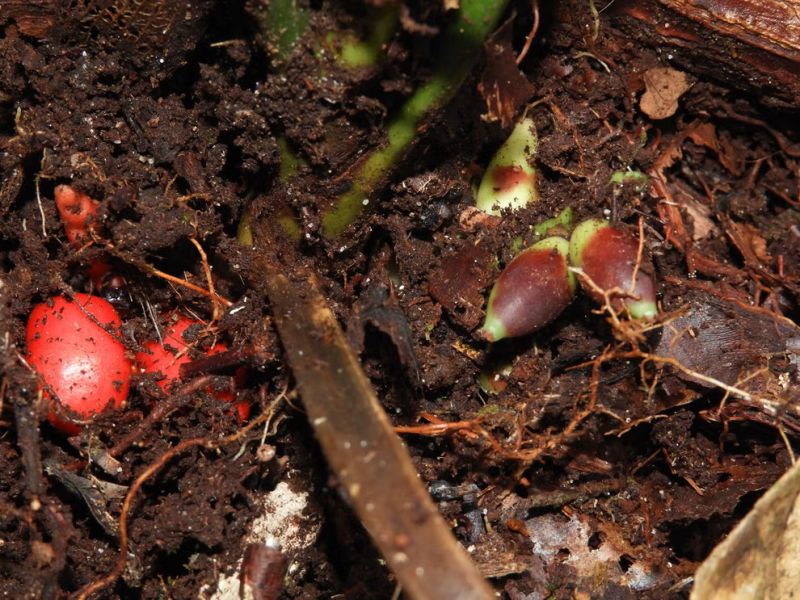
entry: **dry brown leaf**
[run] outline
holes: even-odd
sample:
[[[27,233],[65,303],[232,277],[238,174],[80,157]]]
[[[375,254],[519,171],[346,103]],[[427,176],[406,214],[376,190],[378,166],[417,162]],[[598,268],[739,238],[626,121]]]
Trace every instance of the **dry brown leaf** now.
[[[676,135],[661,154],[656,160],[650,172],[651,176],[658,180],[667,181],[665,171],[681,158],[683,155],[682,145],[686,139],[690,139],[698,145],[704,145],[715,151],[718,145],[714,125],[696,120],[687,125],[678,135]]]
[[[687,369],[730,385],[734,385],[754,395],[760,396],[766,393],[767,386],[762,378],[753,378],[743,381],[752,372],[764,366],[769,357],[778,355],[786,351],[788,340],[800,337],[800,328],[790,320],[761,308],[698,291],[686,293],[683,312],[664,325],[662,336],[655,352],[657,356],[677,361]],[[711,385],[682,372],[681,377],[707,386]],[[771,380],[777,380],[779,375],[768,369],[763,375]],[[768,413],[776,405],[763,405],[764,412]]]
[[[719,143],[715,128],[713,124],[708,122],[693,122],[695,123],[686,130],[686,137],[691,140],[697,145],[705,146],[715,152],[719,152]]]
[[[485,45],[486,55],[486,65],[477,88],[486,102],[487,112],[481,117],[490,122],[499,121],[503,128],[507,128],[514,122],[518,110],[533,96],[535,89],[526,76],[521,72],[516,63],[516,55],[512,47],[513,19],[509,19],[492,37]]]
[[[664,119],[674,115],[678,107],[678,101],[681,95],[687,91],[691,86],[688,76],[684,73],[667,67],[651,68],[643,74],[643,78],[646,89],[640,101],[640,109],[652,119],[657,120]]]
[[[710,208],[698,198],[694,194],[692,189],[678,182],[672,184],[668,184],[668,188],[672,191],[672,197],[685,210],[691,221],[692,227],[692,238],[695,242],[706,238],[718,232],[718,228],[711,218],[712,214]]]
[[[772,262],[772,258],[769,254],[767,247],[767,242],[758,229],[750,224],[735,222],[727,216],[723,216],[723,221],[726,233],[741,253],[744,258],[746,263],[754,267],[770,265]]]
[[[787,600],[797,597],[797,591],[800,586],[800,464],[796,464],[774,484],[726,539],[714,549],[695,574],[695,585],[690,596],[691,600]]]
[[[710,209],[703,204],[693,199],[689,199],[683,202],[683,206],[692,220],[693,230],[692,237],[694,241],[698,241],[707,238],[718,229],[710,218]]]

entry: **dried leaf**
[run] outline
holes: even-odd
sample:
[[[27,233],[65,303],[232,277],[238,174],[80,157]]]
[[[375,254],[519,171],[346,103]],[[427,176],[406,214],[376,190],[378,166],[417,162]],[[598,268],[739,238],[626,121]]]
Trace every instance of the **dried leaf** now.
[[[484,316],[482,309],[485,288],[489,285],[492,272],[488,267],[492,259],[490,252],[480,243],[472,245],[466,244],[453,253],[443,259],[441,268],[432,273],[429,280],[429,287],[432,297],[444,307],[450,317],[464,327],[471,330],[480,324]]]
[[[683,206],[686,210],[692,220],[693,228],[692,239],[696,241],[704,239],[716,232],[717,228],[710,218],[710,209],[701,203],[691,198],[683,202]]]
[[[674,200],[680,204],[690,218],[692,226],[692,240],[696,242],[718,233],[718,228],[711,218],[711,209],[697,197],[689,187],[684,185],[679,182],[668,184],[669,190],[674,190],[672,194]]]
[[[774,600],[786,600],[797,597],[798,577],[800,570],[800,464],[796,464],[759,500],[749,514],[711,554],[696,572],[694,588],[690,596],[691,600],[760,600],[766,598]]]
[[[686,305],[683,312],[665,324],[656,354],[677,361],[686,368],[729,385],[738,385],[743,389],[756,392],[761,383],[755,379],[741,382],[742,378],[765,364],[770,358],[786,351],[788,340],[800,336],[800,329],[792,321],[758,307],[749,306],[739,302],[715,297],[710,294],[689,293],[686,298]],[[709,385],[682,372],[681,377],[705,385]]]
[[[665,68],[653,68],[645,72],[643,77],[646,89],[640,101],[640,109],[652,119],[657,120],[670,117],[677,111],[679,97],[691,87],[689,79],[685,73],[667,67]]]
[[[533,95],[535,89],[518,67],[512,45],[513,19],[509,19],[486,44],[486,66],[481,77],[478,88],[487,105],[487,113],[482,117],[488,121],[499,121],[502,127],[506,128],[514,122],[518,111]]]
[[[545,514],[525,521],[533,547],[533,557],[545,565],[545,572],[551,572],[557,566],[568,574],[571,583],[578,592],[589,596],[574,596],[598,598],[619,597],[620,587],[639,594],[658,586],[662,579],[661,566],[634,557],[638,554],[626,541],[619,527],[614,523],[597,521],[586,515],[573,515],[567,519],[559,515]],[[602,534],[600,543],[592,543],[597,531]],[[626,569],[622,566],[629,558],[630,562]]]
[[[772,258],[768,253],[766,240],[757,228],[749,224],[735,222],[728,217],[723,215],[722,218],[726,233],[742,255],[748,265],[755,268],[767,266],[772,264]]]

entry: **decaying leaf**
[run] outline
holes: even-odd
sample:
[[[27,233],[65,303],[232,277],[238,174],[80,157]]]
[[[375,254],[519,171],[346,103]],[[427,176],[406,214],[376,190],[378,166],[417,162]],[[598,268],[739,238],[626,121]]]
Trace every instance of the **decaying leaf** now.
[[[641,593],[656,587],[662,578],[659,565],[650,564],[645,560],[638,560],[634,552],[614,524],[597,522],[588,516],[575,514],[568,518],[559,515],[545,514],[525,521],[533,547],[533,554],[536,560],[531,562],[535,569],[540,562],[544,567],[544,572],[549,572],[557,565],[568,574],[570,584],[575,586],[579,597],[603,598],[612,597],[629,597],[621,591]]]
[[[466,328],[473,329],[479,325],[483,317],[484,289],[489,285],[492,272],[486,268],[492,258],[483,244],[478,243],[471,245],[465,245],[456,252],[443,259],[441,268],[433,273],[429,282],[431,295],[444,307],[450,317]]]
[[[689,79],[685,73],[667,67],[663,68],[652,68],[645,72],[643,77],[646,89],[640,101],[640,109],[652,119],[657,120],[668,118],[674,114],[678,107],[678,100],[691,86]]]
[[[705,203],[694,193],[690,187],[678,181],[665,184],[671,192],[673,199],[685,210],[690,222],[692,226],[691,236],[692,240],[696,242],[719,234],[719,229],[713,221],[711,208]]]
[[[767,598],[773,600],[785,600],[796,598],[800,576],[800,463],[788,471],[756,504],[749,514],[711,554],[696,572],[694,588],[690,600],[759,600]]]
[[[507,128],[514,122],[517,112],[533,95],[535,89],[526,76],[521,72],[516,63],[516,56],[512,47],[513,19],[509,19],[495,34],[486,45],[486,66],[481,77],[478,88],[487,105],[487,113],[482,117],[488,121],[499,121],[503,128]]]
[[[684,311],[665,324],[656,355],[677,361],[687,369],[730,385],[736,385],[742,389],[758,393],[757,380],[747,378],[754,370],[768,367],[770,359],[778,358],[786,351],[788,341],[799,336],[800,329],[790,320],[760,308],[746,305],[741,302],[708,294],[692,293],[687,295]],[[703,385],[711,385],[706,381],[701,381],[683,372],[679,376]]]
[[[754,268],[760,268],[772,264],[772,259],[767,249],[767,241],[756,227],[746,223],[738,223],[723,214],[722,219],[726,233],[742,255],[747,265]]]

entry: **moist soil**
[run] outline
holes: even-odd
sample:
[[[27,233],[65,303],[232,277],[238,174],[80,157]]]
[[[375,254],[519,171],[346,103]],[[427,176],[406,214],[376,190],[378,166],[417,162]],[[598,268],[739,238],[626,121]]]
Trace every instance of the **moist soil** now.
[[[362,3],[311,3],[307,28],[288,59],[281,59],[262,26],[264,3],[93,3],[8,3],[0,14],[0,305],[2,348],[0,467],[0,591],[8,598],[67,596],[113,572],[118,556],[123,498],[150,465],[160,468],[140,486],[127,511],[127,567],[98,595],[138,598],[236,597],[239,565],[256,519],[274,515],[266,530],[281,543],[288,569],[268,598],[389,598],[397,585],[347,503],[315,442],[283,351],[257,265],[277,260],[312,271],[394,424],[400,427],[415,465],[455,534],[504,598],[687,597],[697,566],[790,464],[799,426],[796,396],[800,202],[796,109],[761,90],[732,85],[652,42],[623,11],[604,11],[597,22],[586,2],[542,8],[533,44],[517,68],[514,63],[535,23],[529,3],[511,3],[505,21],[452,101],[423,122],[414,145],[370,196],[363,212],[341,237],[323,236],[321,218],[347,186],[361,156],[383,143],[385,123],[415,87],[429,79],[448,17],[438,3],[408,3],[375,64],[353,69],[337,58],[338,38],[366,36],[376,15]],[[531,237],[531,227],[570,206],[578,221],[601,216],[644,236],[643,260],[654,263],[661,312],[656,324],[631,323],[581,294],[556,320],[534,334],[489,345],[478,334],[492,280]],[[124,320],[121,337],[132,356],[177,312],[201,321],[190,342],[193,369],[166,395],[153,375],[135,374],[125,410],[106,413],[69,438],[47,422],[48,404],[25,360],[25,323],[33,306],[55,295],[94,292],[112,302]],[[474,189],[493,154],[523,110],[537,125],[539,202],[494,219],[473,213]],[[68,184],[100,202],[92,239],[77,249],[66,238],[52,197],[59,184]],[[234,388],[261,425],[228,442],[165,455],[182,441],[231,437],[245,426],[213,390]],[[642,95],[679,70],[689,81],[672,113],[663,118],[642,103]],[[111,263],[114,275],[93,283],[87,270],[99,258]],[[203,350],[221,341],[231,349],[221,360],[202,362]],[[237,242],[243,219],[253,224],[255,243]],[[209,300],[207,270],[223,303]],[[465,426],[440,430],[428,426],[444,421]]]

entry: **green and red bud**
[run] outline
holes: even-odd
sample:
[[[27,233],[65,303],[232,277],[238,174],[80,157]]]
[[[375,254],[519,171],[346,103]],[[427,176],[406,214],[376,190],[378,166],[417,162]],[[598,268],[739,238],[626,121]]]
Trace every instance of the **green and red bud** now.
[[[533,120],[529,118],[523,118],[514,128],[508,138],[499,149],[489,164],[479,187],[476,198],[476,207],[488,214],[499,216],[504,209],[517,210],[538,199],[538,191],[535,170],[532,163],[538,149],[538,140]]]
[[[568,238],[572,227],[573,212],[572,208],[568,206],[560,212],[557,216],[539,223],[533,227],[533,231],[535,238],[542,238],[546,236],[551,236],[556,235]]]
[[[582,286],[589,295],[602,303],[605,299],[603,292],[614,292],[612,306],[618,310],[625,308],[633,319],[652,318],[657,315],[656,292],[652,263],[639,256],[640,239],[628,230],[616,227],[601,219],[589,219],[578,225],[572,233],[569,244],[569,259],[572,266],[581,269],[588,279],[582,282]],[[635,272],[635,283],[632,282]]]
[[[489,296],[485,323],[481,331],[483,337],[492,342],[508,337],[522,336],[534,332],[554,320],[572,300],[575,292],[575,277],[569,270],[567,261],[569,244],[565,239],[558,237],[548,237],[535,244],[514,258],[504,269],[497,280]]]

